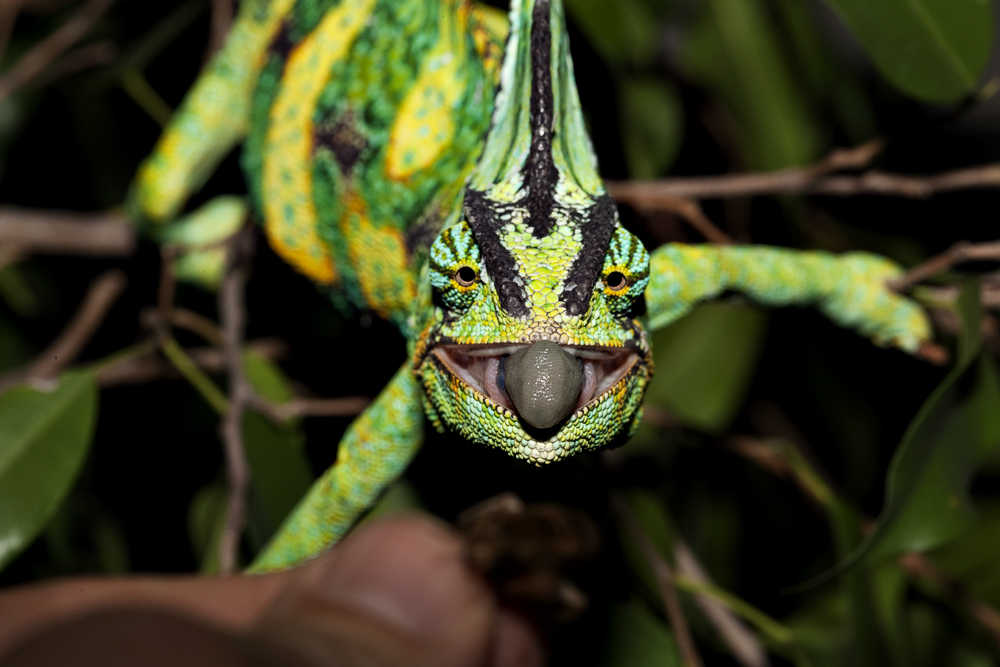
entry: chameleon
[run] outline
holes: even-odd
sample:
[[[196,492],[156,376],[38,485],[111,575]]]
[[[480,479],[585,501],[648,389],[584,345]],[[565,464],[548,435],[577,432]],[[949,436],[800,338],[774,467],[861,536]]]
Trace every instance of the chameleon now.
[[[232,233],[252,211],[274,251],[339,303],[392,321],[407,341],[408,359],[340,441],[335,462],[317,481],[249,569],[255,573],[288,568],[334,545],[407,467],[430,429],[458,434],[473,444],[499,449],[529,464],[544,465],[625,442],[641,422],[643,395],[653,373],[650,333],[682,318],[698,303],[733,291],[767,306],[814,305],[834,321],[882,345],[914,353],[932,333],[920,306],[884,286],[903,269],[888,259],[860,251],[840,254],[753,245],[667,244],[649,251],[622,223],[599,173],[579,101],[562,0],[511,0],[508,14],[469,0],[244,0],[226,43],[207,65],[138,172],[129,197],[133,214],[154,238],[188,247],[178,273],[208,285],[218,278],[221,254],[211,243]],[[240,144],[249,197],[221,197],[184,216],[184,206],[226,154]]]

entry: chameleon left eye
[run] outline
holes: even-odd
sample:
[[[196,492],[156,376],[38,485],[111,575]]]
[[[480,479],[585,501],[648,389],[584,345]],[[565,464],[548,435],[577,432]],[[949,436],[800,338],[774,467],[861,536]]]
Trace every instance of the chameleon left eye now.
[[[472,268],[467,266],[463,266],[456,271],[453,277],[456,283],[463,287],[468,287],[474,284],[478,276],[476,271]]]
[[[624,290],[628,287],[628,281],[626,277],[622,272],[615,271],[612,272],[606,277],[605,282],[606,287],[612,291],[617,292]]]

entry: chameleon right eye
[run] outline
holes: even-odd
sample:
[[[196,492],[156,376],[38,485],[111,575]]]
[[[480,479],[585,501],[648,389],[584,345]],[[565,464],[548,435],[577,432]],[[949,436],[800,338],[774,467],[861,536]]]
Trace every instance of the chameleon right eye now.
[[[469,287],[477,280],[477,272],[472,268],[467,266],[463,266],[456,271],[454,275],[454,279],[461,287]]]
[[[611,290],[617,292],[625,289],[628,285],[628,281],[625,275],[619,271],[615,271],[608,275],[605,281],[606,286]]]

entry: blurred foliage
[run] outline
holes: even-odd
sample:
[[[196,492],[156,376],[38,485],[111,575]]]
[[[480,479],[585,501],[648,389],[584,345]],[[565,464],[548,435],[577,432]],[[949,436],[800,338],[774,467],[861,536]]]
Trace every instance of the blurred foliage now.
[[[803,308],[771,312],[731,299],[706,305],[654,337],[656,371],[641,431],[622,449],[538,469],[446,437],[432,437],[401,482],[373,509],[372,516],[419,506],[448,520],[483,499],[511,489],[527,501],[561,502],[590,512],[606,537],[600,557],[570,573],[591,602],[583,617],[550,630],[553,664],[680,665],[682,660],[649,561],[612,512],[610,497],[619,493],[663,560],[675,567],[683,610],[706,665],[737,665],[717,623],[702,610],[708,599],[768,651],[771,664],[977,667],[1000,664],[996,620],[1000,602],[1000,384],[996,314],[981,309],[975,277],[998,267],[981,263],[939,276],[936,283],[962,287],[956,301],[935,302],[940,342],[954,351],[946,369],[874,347]],[[647,178],[776,169],[813,163],[831,150],[882,136],[889,142],[873,167],[923,174],[1000,159],[1000,104],[988,97],[994,29],[993,5],[978,0],[567,0],[578,87],[603,172],[608,178]],[[130,258],[107,260],[0,253],[0,375],[22,367],[64,329],[93,277],[112,265],[126,270],[131,284],[72,368],[50,382],[13,386],[0,397],[0,586],[89,572],[216,570],[227,495],[215,411],[177,372],[98,391],[99,371],[150,335],[147,308],[157,302],[161,253],[149,240]],[[34,81],[0,102],[0,203],[46,209],[103,210],[123,204],[133,172],[204,63],[210,22],[207,1],[121,0],[94,26],[84,42],[114,45],[112,60],[77,69],[58,59]],[[375,395],[406,356],[403,342],[389,325],[365,315],[350,319],[259,242],[248,290],[249,338],[279,337],[289,350],[278,362],[247,351],[243,369],[257,393],[278,404],[298,395]],[[960,240],[995,240],[998,192],[980,190],[915,201],[887,198],[784,197],[704,202],[707,214],[738,240],[837,251],[865,248],[913,265]],[[252,475],[249,523],[240,558],[248,562],[319,472],[331,463],[349,418],[270,419],[251,409],[242,424]],[[1,64],[7,68],[75,12],[79,2],[26,3]],[[201,206],[218,196],[246,192],[235,153],[207,182],[173,244],[205,244],[229,232],[200,225]],[[648,244],[703,240],[672,216],[624,209],[622,220]],[[207,285],[217,284],[224,256],[212,249],[181,256],[179,273]],[[175,303],[212,321],[218,320],[214,294],[181,283]],[[176,331],[177,352],[219,342],[210,328]],[[682,572],[681,546],[697,557],[711,581]],[[242,216],[236,200],[218,199],[232,208],[232,225]]]

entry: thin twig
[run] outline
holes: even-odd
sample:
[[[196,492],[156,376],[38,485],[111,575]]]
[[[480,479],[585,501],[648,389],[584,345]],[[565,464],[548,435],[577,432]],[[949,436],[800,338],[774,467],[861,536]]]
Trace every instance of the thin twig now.
[[[118,53],[116,45],[108,40],[82,46],[73,50],[59,58],[35,78],[31,83],[32,88],[43,87],[78,72],[110,63],[117,57]]]
[[[370,397],[360,396],[326,399],[297,398],[282,404],[276,404],[255,393],[249,398],[252,407],[274,421],[280,423],[296,417],[331,417],[354,416],[363,411],[371,401]]]
[[[619,200],[620,203],[630,203],[636,206],[641,213],[647,213],[657,211],[672,213],[683,219],[709,242],[724,245],[734,244],[734,240],[712,222],[704,212],[699,203],[693,199],[668,196],[658,197],[654,196],[646,199],[639,203]]]
[[[4,73],[0,78],[0,101],[6,99],[9,95],[28,84],[51,63],[82,38],[83,38],[97,20],[116,0],[89,0],[78,12],[59,28],[32,48]]]
[[[168,334],[161,339],[160,346],[161,351],[174,367],[190,383],[218,414],[225,415],[229,410],[229,401],[217,386],[198,366],[188,355],[172,336]]]
[[[27,209],[12,207],[0,207],[0,246],[11,246],[26,254],[38,252],[43,253],[106,257],[131,255],[137,242],[135,232],[125,216],[117,214],[84,214],[64,211]]]
[[[864,195],[877,195],[913,198],[926,198],[939,193],[959,190],[1000,187],[1000,162],[927,176],[905,175],[874,171],[857,176],[836,175],[816,175],[815,168],[791,169],[768,173],[733,174],[699,177],[679,177],[646,181],[606,181],[609,193],[620,203],[647,210],[672,210],[672,202],[678,199],[704,199],[746,197],[786,194],[803,194],[845,197]]]
[[[889,288],[901,292],[905,291],[917,283],[950,269],[959,264],[970,261],[1000,261],[1000,240],[975,244],[964,241],[958,242],[946,251],[909,270],[905,274],[886,283]]]
[[[226,412],[220,429],[224,445],[228,483],[228,501],[225,527],[219,543],[219,561],[221,574],[232,574],[236,569],[239,544],[246,518],[246,498],[250,474],[242,440],[242,419],[251,392],[244,375],[242,355],[245,323],[244,292],[248,269],[248,259],[253,238],[248,228],[236,236],[227,253],[227,268],[219,296],[224,348],[230,388],[229,408]]]
[[[126,286],[127,281],[124,273],[118,270],[109,270],[102,274],[92,282],[81,304],[71,320],[59,335],[27,368],[7,374],[0,379],[0,393],[14,385],[23,382],[42,382],[50,380],[63,368],[77,357],[103,322],[109,310]]]
[[[692,638],[677,597],[672,568],[659,553],[626,503],[619,495],[613,495],[612,500],[613,508],[649,564],[659,585],[667,616],[676,637],[682,663],[686,667],[701,667],[703,663]]]
[[[208,342],[217,344],[223,342],[223,336],[222,332],[216,324],[208,318],[187,309],[174,307],[170,315],[170,320],[172,325],[178,328],[186,330],[196,334]]]
[[[724,605],[714,598],[703,594],[695,594],[695,601],[718,632],[719,636],[729,649],[734,659],[745,667],[767,667],[770,663],[766,653],[755,635]],[[683,540],[675,539],[674,552],[678,573],[699,584],[712,584],[711,578],[697,559],[695,555]]]
[[[171,379],[182,377],[174,365],[147,354],[128,355],[116,360],[111,360],[98,370],[98,382],[102,388],[143,384],[163,379]],[[201,347],[183,350],[187,357],[198,368],[208,373],[221,373],[226,369],[224,354],[217,348]],[[245,348],[264,358],[273,361],[279,359],[287,354],[287,344],[279,339],[266,338],[247,342]],[[218,395],[225,399],[221,392],[216,388]]]

